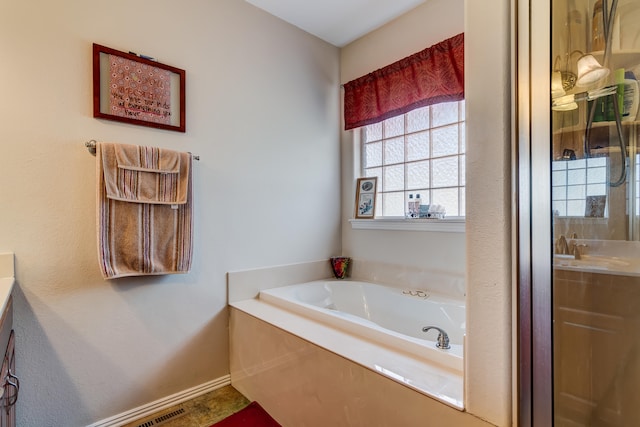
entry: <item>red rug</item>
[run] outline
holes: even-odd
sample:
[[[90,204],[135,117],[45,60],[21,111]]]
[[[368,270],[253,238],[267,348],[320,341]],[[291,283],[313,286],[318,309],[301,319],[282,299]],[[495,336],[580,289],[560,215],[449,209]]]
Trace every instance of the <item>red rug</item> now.
[[[282,427],[255,401],[249,404],[248,406],[224,419],[212,425],[211,427]]]

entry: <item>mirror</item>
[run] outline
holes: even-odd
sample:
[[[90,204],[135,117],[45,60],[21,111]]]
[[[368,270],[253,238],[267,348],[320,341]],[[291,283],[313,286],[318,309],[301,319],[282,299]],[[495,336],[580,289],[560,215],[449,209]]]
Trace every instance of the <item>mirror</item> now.
[[[608,31],[604,45],[599,37],[597,14],[591,1],[553,1],[553,15],[565,18],[552,21],[552,59],[551,82],[552,126],[551,135],[552,157],[552,204],[554,236],[576,236],[581,239],[620,240],[640,240],[640,158],[638,154],[638,135],[640,131],[638,109],[640,94],[637,79],[640,75],[640,41],[634,34],[638,25],[621,25],[627,22],[619,10],[614,12],[613,26]],[[620,8],[628,7],[621,3]]]

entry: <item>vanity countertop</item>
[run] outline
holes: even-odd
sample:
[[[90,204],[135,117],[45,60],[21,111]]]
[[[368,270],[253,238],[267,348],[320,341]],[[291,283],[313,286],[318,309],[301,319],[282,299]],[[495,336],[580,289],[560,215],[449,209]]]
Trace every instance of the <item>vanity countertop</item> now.
[[[640,277],[640,258],[636,255],[640,253],[640,242],[630,241],[602,240],[578,239],[571,239],[571,243],[579,245],[582,247],[583,254],[577,258],[572,255],[554,254],[554,259],[553,264],[555,269],[573,271],[578,272]]]
[[[0,253],[0,313],[2,313],[6,307],[15,282],[14,259],[14,253]]]

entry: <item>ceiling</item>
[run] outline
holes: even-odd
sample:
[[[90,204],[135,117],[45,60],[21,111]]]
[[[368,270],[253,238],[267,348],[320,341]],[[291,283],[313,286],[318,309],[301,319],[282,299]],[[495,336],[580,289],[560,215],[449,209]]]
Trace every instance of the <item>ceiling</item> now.
[[[381,26],[417,6],[427,0],[245,0],[253,5],[338,47],[342,47],[369,32]]]

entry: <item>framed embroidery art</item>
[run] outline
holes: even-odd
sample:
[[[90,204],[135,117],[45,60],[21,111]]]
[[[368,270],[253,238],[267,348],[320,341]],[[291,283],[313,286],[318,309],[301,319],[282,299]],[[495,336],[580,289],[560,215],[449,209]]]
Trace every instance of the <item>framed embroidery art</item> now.
[[[357,185],[355,205],[355,219],[373,219],[375,215],[376,194],[377,188],[377,177],[370,177],[366,178],[359,178],[357,181]]]
[[[93,43],[93,97],[94,117],[168,130],[185,132],[185,71],[156,61],[152,58],[132,53],[126,53]]]

